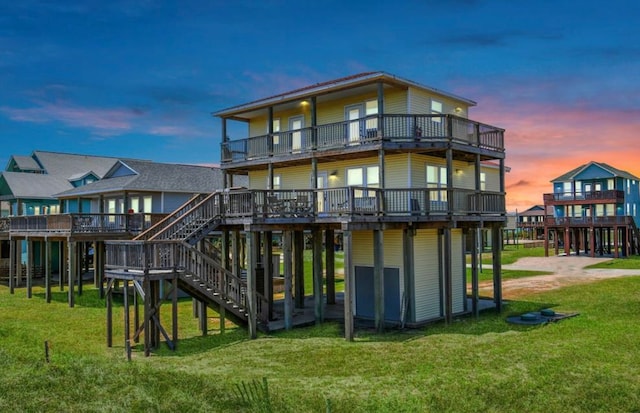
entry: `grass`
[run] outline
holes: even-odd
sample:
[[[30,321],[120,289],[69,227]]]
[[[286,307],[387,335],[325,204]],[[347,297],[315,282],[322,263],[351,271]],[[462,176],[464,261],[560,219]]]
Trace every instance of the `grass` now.
[[[569,287],[531,295],[509,302],[503,314],[483,313],[479,319],[459,318],[450,325],[439,323],[415,330],[391,330],[381,335],[360,327],[353,342],[344,341],[341,324],[333,323],[267,335],[249,341],[245,330],[228,324],[225,333],[219,333],[213,313],[209,325],[215,329],[207,336],[200,336],[189,299],[180,302],[178,351],[172,352],[163,345],[146,359],[139,343],[134,347],[133,360],[127,362],[123,339],[122,305],[114,308],[114,347],[106,347],[105,306],[95,289],[87,286],[72,310],[66,303],[66,293],[56,291],[51,304],[46,304],[42,288],[34,287],[34,298],[27,300],[24,288],[11,295],[6,286],[0,286],[0,411],[165,412],[173,411],[196,412],[499,412],[623,412],[640,410],[640,378],[635,367],[640,365],[640,329],[634,328],[637,323],[638,278],[628,277]],[[580,312],[579,316],[544,326],[521,326],[505,323],[505,316],[552,307],[557,312]],[[49,362],[45,361],[44,341],[50,344]],[[165,307],[160,319],[168,320],[169,307]]]
[[[544,256],[544,248],[540,247],[530,248],[525,248],[522,246],[508,245],[502,250],[501,260],[504,265],[515,263],[519,258],[532,256],[537,257]],[[479,282],[488,281],[493,280],[492,257],[492,253],[485,251],[482,255],[482,269],[479,273]],[[520,270],[514,270],[502,268],[501,272],[502,280],[550,274],[550,272],[542,271]],[[471,269],[467,267],[467,282],[471,284]],[[471,264],[471,258],[468,254],[466,258],[467,264]]]
[[[247,340],[244,329],[228,329],[225,333],[199,337],[188,299],[180,304],[181,336],[176,353],[163,346],[149,358],[144,358],[138,345],[130,363],[126,361],[121,331],[116,331],[114,348],[105,347],[104,306],[94,289],[86,289],[73,309],[68,308],[62,296],[46,305],[40,292],[30,300],[22,292],[11,296],[6,287],[0,287],[0,397],[0,411],[222,411],[320,412],[329,409],[334,412],[495,411],[547,412],[552,411],[637,411],[640,407],[640,378],[632,366],[640,366],[640,331],[633,327],[637,322],[637,278],[622,278],[557,290],[509,303],[504,314],[485,313],[479,319],[463,318],[448,326],[439,323],[419,330],[391,331],[379,336],[367,330],[358,330],[355,342],[344,341],[340,324],[332,323]],[[551,325],[531,327],[506,324],[505,316],[549,307],[562,311],[578,311],[581,315]],[[256,382],[256,395],[267,394],[267,398],[238,396],[238,392]],[[50,363],[44,362],[44,340],[51,342]],[[114,328],[122,328],[122,307],[117,307]]]
[[[587,268],[594,269],[598,268],[603,269],[633,269],[635,270],[640,269],[640,256],[635,255],[624,258],[616,258],[596,264],[587,267]]]

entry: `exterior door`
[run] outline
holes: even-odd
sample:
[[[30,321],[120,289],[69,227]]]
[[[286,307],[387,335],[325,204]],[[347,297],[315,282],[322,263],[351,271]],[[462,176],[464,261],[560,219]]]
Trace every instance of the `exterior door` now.
[[[349,143],[355,143],[359,142],[362,131],[361,130],[361,119],[364,115],[364,110],[363,105],[353,105],[345,107],[345,117],[347,121],[347,139]]]
[[[318,213],[325,213],[326,191],[318,191],[317,201],[317,205],[316,205]],[[323,189],[327,188],[328,176],[327,172],[319,172],[317,176],[317,189]]]
[[[304,116],[297,116],[289,118],[289,128],[291,135],[291,148],[292,152],[300,152],[302,148],[302,130],[304,126]]]

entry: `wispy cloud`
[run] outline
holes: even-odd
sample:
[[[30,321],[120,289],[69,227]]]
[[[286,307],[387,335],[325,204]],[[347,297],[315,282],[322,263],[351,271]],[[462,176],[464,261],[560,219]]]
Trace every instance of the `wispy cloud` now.
[[[201,130],[188,126],[162,125],[153,127],[147,132],[153,135],[166,136],[170,136],[178,138],[194,138],[201,137],[210,136],[211,134]]]
[[[8,118],[14,121],[34,123],[54,123],[58,122],[69,127],[86,128],[100,135],[120,134],[131,130],[133,121],[141,116],[141,112],[135,109],[109,108],[88,108],[65,103],[44,103],[38,106],[27,108],[19,108],[4,106],[0,107],[0,112],[4,113]]]

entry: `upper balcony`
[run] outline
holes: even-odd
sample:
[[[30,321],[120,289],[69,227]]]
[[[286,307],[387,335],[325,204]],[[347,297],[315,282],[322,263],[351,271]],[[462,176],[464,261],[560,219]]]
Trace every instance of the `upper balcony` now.
[[[608,190],[604,191],[579,192],[549,193],[543,195],[543,200],[546,205],[578,205],[601,204],[618,204],[624,202],[624,191],[618,190]]]
[[[292,131],[285,131],[242,139],[223,142],[221,148],[221,162],[224,169],[257,167],[271,162],[293,162],[314,157],[357,156],[362,153],[383,148],[390,151],[432,151],[446,148],[451,144],[459,157],[466,152],[468,160],[474,159],[472,154],[480,154],[482,159],[504,159],[504,130],[499,128],[452,115],[418,115],[384,114],[358,119],[314,126]]]

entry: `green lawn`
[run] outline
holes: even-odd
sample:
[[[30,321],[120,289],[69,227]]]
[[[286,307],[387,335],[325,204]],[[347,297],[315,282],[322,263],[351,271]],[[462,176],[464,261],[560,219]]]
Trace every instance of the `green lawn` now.
[[[621,269],[640,269],[640,256],[635,255],[625,258],[617,258],[597,264],[592,265],[586,268]]]
[[[134,348],[133,361],[127,361],[123,340],[122,305],[114,309],[114,348],[106,347],[105,306],[94,288],[86,286],[83,295],[77,298],[75,308],[68,308],[65,292],[55,292],[53,303],[45,304],[42,288],[34,287],[34,298],[27,300],[24,288],[11,295],[5,285],[0,288],[0,411],[165,412],[502,412],[640,412],[640,329],[634,328],[638,323],[638,277],[627,277],[533,294],[508,303],[503,314],[483,313],[479,319],[462,318],[449,325],[439,323],[416,330],[391,330],[381,336],[359,327],[354,342],[345,342],[341,325],[333,322],[318,326],[260,336],[255,340],[248,340],[246,331],[229,324],[224,334],[216,330],[204,337],[199,334],[190,299],[180,302],[180,338],[176,353],[163,346],[146,359],[139,344]],[[579,316],[544,326],[521,326],[505,323],[505,316],[552,307],[556,312],[580,312]],[[44,341],[50,344],[50,362],[45,361]],[[215,317],[208,324],[217,330]],[[161,317],[169,318],[165,307]]]

